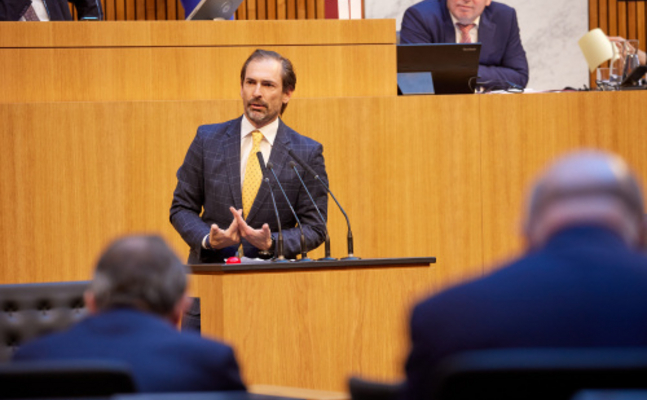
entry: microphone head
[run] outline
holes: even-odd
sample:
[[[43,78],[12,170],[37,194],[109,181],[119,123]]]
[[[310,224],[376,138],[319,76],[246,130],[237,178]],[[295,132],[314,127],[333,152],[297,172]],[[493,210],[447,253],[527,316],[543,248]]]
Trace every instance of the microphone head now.
[[[270,183],[270,182],[269,178],[266,177],[262,180],[264,180],[264,182]]]
[[[271,170],[273,169],[273,163],[270,161],[268,161],[266,165],[267,168]]]
[[[297,164],[293,161],[290,161],[289,163],[289,167],[293,169],[295,168]]]

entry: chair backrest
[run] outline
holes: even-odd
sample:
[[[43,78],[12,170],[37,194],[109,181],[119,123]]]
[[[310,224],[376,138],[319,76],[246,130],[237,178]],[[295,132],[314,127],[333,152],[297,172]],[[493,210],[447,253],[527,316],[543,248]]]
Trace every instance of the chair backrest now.
[[[434,400],[487,400],[491,399],[502,400],[566,400],[572,398],[574,394],[583,389],[626,389],[647,388],[647,348],[583,349],[516,349],[486,350],[463,353],[452,357],[443,362],[435,372],[432,379],[435,389]]]
[[[58,398],[110,396],[119,393],[135,393],[135,385],[130,370],[126,364],[109,361],[61,361],[49,362],[18,362],[0,366],[0,399],[43,398]]]
[[[402,384],[395,384],[372,381],[353,376],[354,377],[349,378],[348,383],[349,390],[352,400],[397,400],[400,396],[402,389]]]
[[[27,340],[49,333],[65,329],[82,318],[87,314],[83,298],[83,294],[89,285],[89,281],[0,285],[0,363],[8,361],[19,345]]]

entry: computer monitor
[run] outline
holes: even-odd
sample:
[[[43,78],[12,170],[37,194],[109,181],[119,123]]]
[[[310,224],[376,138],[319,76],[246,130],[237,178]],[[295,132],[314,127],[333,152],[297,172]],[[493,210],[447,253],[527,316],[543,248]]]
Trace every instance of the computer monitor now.
[[[237,8],[239,7],[243,0],[181,0],[184,8],[187,15],[186,20],[228,20],[232,18]]]
[[[398,74],[430,72],[433,83],[433,94],[451,94],[474,93],[477,80],[481,43],[457,44],[445,44],[402,44],[397,46],[397,70]],[[398,87],[402,94],[407,94],[403,87]]]

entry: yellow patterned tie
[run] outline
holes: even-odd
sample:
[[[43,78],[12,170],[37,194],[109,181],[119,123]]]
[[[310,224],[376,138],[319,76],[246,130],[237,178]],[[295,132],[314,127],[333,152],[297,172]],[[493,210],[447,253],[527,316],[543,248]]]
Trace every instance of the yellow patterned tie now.
[[[264,135],[259,131],[257,130],[252,132],[253,140],[253,145],[247,160],[242,190],[242,194],[244,218],[247,218],[251,209],[262,180],[262,172],[257,155],[256,154],[260,149],[260,145]]]

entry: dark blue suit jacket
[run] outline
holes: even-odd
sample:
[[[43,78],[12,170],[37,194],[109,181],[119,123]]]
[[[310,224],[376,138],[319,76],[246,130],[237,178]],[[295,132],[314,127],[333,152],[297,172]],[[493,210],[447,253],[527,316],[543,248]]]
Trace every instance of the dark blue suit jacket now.
[[[647,345],[647,258],[627,247],[620,237],[606,228],[591,226],[582,226],[563,230],[553,237],[545,247],[484,278],[448,290],[423,302],[415,307],[411,320],[412,349],[406,365],[407,383],[407,400],[429,400],[434,388],[430,382],[431,372],[442,358],[464,351],[497,348],[552,347],[606,347]]]
[[[201,245],[202,240],[210,231],[210,225],[214,223],[224,230],[234,221],[229,206],[242,209],[242,196],[240,166],[240,133],[242,117],[220,124],[199,126],[196,136],[188,151],[183,164],[177,172],[178,181],[170,211],[170,221],[191,248],[189,263],[212,262],[223,262],[226,258],[236,255],[237,247],[233,246],[219,251],[204,250]],[[314,169],[323,180],[327,183],[322,144],[299,134],[280,121],[278,130],[269,159],[274,165],[274,169],[302,224],[308,250],[313,250],[325,240],[325,227],[294,173],[288,164],[292,159],[287,152],[291,149]],[[300,233],[288,204],[278,188],[270,172],[270,180],[273,186],[284,236],[284,250],[286,257],[293,258],[300,253]],[[277,235],[278,227],[267,184],[263,182],[245,222],[257,229],[268,223],[273,235]],[[322,186],[299,166],[298,170],[325,218],[327,217],[327,194]],[[257,257],[259,250],[243,239],[244,252],[247,257]]]
[[[521,42],[516,13],[514,9],[501,3],[494,2],[487,6],[481,16],[478,31],[479,40],[482,45],[480,55],[479,82],[492,82],[482,86],[489,87],[499,86],[507,81],[525,87],[528,81],[529,71],[526,55]],[[404,15],[401,28],[401,43],[456,43],[455,29],[445,0],[425,0],[408,8]]]
[[[202,338],[195,333],[180,333],[168,322],[153,315],[129,309],[116,309],[86,318],[66,331],[49,335],[26,344],[15,353],[13,361],[92,360],[107,360],[124,362],[131,367],[138,390],[142,392],[167,392],[245,390],[233,351],[230,347],[220,343]]]

